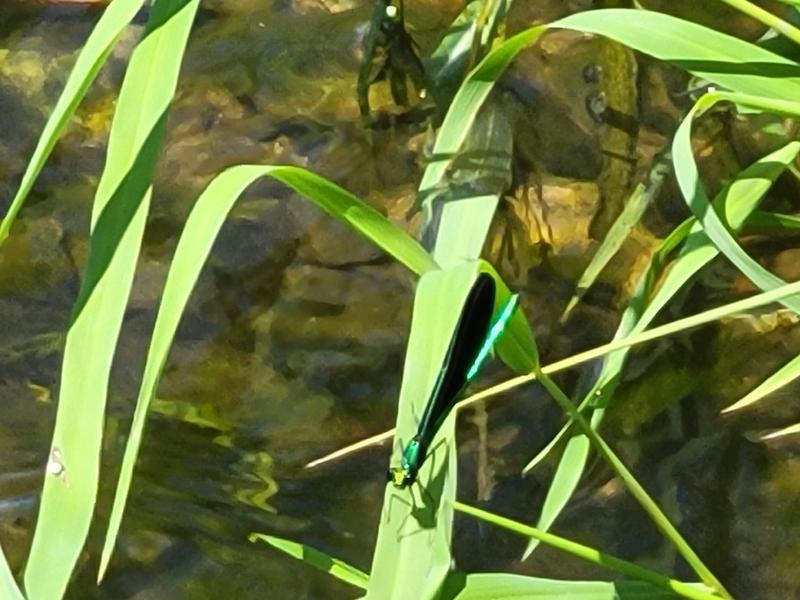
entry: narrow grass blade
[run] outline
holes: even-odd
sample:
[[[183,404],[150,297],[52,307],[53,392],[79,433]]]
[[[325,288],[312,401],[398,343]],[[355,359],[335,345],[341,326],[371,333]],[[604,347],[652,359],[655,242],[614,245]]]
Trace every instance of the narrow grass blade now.
[[[362,571],[338,559],[305,545],[281,538],[264,534],[253,533],[249,537],[250,542],[262,541],[289,555],[356,587],[366,590],[368,586],[369,576]]]
[[[121,91],[112,127],[107,161],[95,198],[90,252],[86,272],[72,316],[65,347],[59,403],[42,500],[25,577],[25,588],[32,598],[47,600],[62,597],[87,535],[96,498],[104,414],[110,368],[135,268],[148,208],[152,175],[164,127],[166,113],[176,85],[182,55],[199,1],[160,0],[154,6],[144,37],[134,52]]]
[[[747,225],[750,228],[762,228],[780,232],[782,230],[788,232],[792,232],[800,230],[800,217],[778,213],[757,211],[748,218]]]
[[[78,57],[59,98],[48,119],[24,174],[18,190],[0,224],[0,246],[5,241],[16,217],[56,143],[120,35],[143,5],[144,0],[115,0],[107,8],[94,28]]]
[[[779,430],[763,436],[760,438],[764,441],[774,440],[786,436],[800,434],[800,423],[798,423]]]
[[[704,232],[714,244],[737,268],[760,288],[766,290],[782,285],[784,281],[762,267],[742,249],[715,210],[711,209],[700,178],[691,147],[691,130],[694,117],[701,112],[721,101],[740,102],[749,108],[768,110],[775,106],[774,102],[742,95],[719,92],[713,92],[705,95],[698,101],[678,128],[673,144],[673,153],[677,181],[688,206],[703,227]],[[779,103],[789,114],[800,115],[800,103],[787,103]],[[784,301],[785,305],[800,314],[800,302],[790,298]]]
[[[0,597],[10,600],[24,600],[24,597],[13,575],[1,546],[0,547]]]
[[[682,557],[708,587],[716,591],[724,598],[733,600],[725,588],[674,526],[624,464],[595,430],[596,423],[590,424],[570,400],[549,376],[539,371],[537,375],[540,382],[591,443],[595,450],[605,459],[658,528],[670,541]]]
[[[542,372],[549,375],[570,369],[580,365],[632,347],[713,322],[734,314],[740,314],[794,295],[800,296],[800,281],[789,284],[778,289],[766,292],[669,323],[638,334],[633,334],[592,349],[590,349],[541,367]],[[454,406],[457,411],[500,395],[537,380],[536,372],[518,376],[471,395]],[[392,429],[345,447],[327,456],[339,458],[388,439],[396,432]],[[321,464],[318,459],[314,464]]]
[[[123,460],[101,558],[98,579],[102,579],[109,562],[121,522],[145,425],[148,408],[157,388],[159,379],[186,303],[227,215],[246,188],[262,177],[272,177],[303,195],[333,216],[341,219],[415,272],[422,273],[437,268],[432,259],[416,241],[373,209],[345,190],[323,178],[299,167],[280,166],[242,165],[227,170],[214,179],[200,197],[188,218],[179,242],[169,271],[154,328],[130,433]]]
[[[642,278],[628,306],[623,314],[615,336],[615,341],[643,332],[666,304],[696,273],[719,253],[697,222],[687,221],[676,229],[665,239]],[[713,205],[724,214],[729,225],[735,230],[741,228],[773,182],[800,151],[800,144],[792,142],[755,163],[743,171],[717,195]],[[563,509],[576,486],[580,475],[575,469],[582,471],[588,457],[588,446],[584,443],[571,448],[570,460],[559,464],[537,524],[546,529],[552,524]],[[601,366],[594,386],[579,405],[579,411],[589,407],[602,408],[607,406],[615,390],[627,356],[627,350],[607,356]],[[681,251],[653,293],[658,277],[670,254],[681,243]],[[591,419],[593,427],[599,425],[604,414],[597,409]],[[534,548],[533,544],[525,551],[526,558]],[[546,446],[546,451],[555,447],[553,443]],[[544,456],[541,451],[536,457],[540,461]],[[559,435],[571,426],[569,421]],[[581,450],[586,454],[581,458],[578,454]]]
[[[796,356],[749,393],[735,403],[724,409],[722,413],[727,414],[753,407],[757,403],[770,394],[780,389],[800,377],[800,356]]]
[[[795,43],[800,45],[800,31],[788,22],[759,6],[747,0],[720,0],[774,30],[778,32]]]
[[[669,62],[703,79],[737,92],[793,101],[800,97],[800,64],[755,45],[697,24],[657,12],[627,9],[606,9],[581,12],[552,23],[550,27],[561,27],[605,36],[658,59]]]
[[[669,165],[663,160],[656,163],[651,170],[650,178],[648,185],[640,184],[634,190],[624,208],[611,227],[577,283],[576,291],[568,303],[561,318],[562,323],[566,320],[573,309],[584,295],[594,283],[604,268],[618,251],[633,229],[639,221],[652,200],[659,192],[670,169]]]
[[[426,169],[419,187],[419,196],[426,198],[444,185],[448,167],[456,156],[469,133],[479,111],[492,89],[495,82],[519,52],[536,41],[546,30],[546,26],[538,26],[515,35],[490,52],[469,75],[456,94],[444,120],[435,144],[431,161]]]
[[[681,582],[622,559],[609,555],[590,547],[532,527],[456,501],[453,506],[458,511],[523,536],[534,538],[550,546],[592,563],[609,569],[629,577],[643,581],[683,597],[698,600],[717,600],[721,597],[709,591],[702,586]]]
[[[525,475],[537,467],[562,440],[570,430],[572,425],[570,421],[567,421],[558,432],[529,462],[522,470],[522,474]],[[525,558],[530,554],[526,551]]]
[[[589,440],[584,436],[574,436],[568,442],[559,462],[558,467],[550,483],[546,497],[542,507],[540,517],[537,523],[537,527],[545,531],[549,530],[558,516],[566,505],[577,487],[584,470],[589,453]],[[538,540],[531,539],[521,559],[526,560],[538,545]]]

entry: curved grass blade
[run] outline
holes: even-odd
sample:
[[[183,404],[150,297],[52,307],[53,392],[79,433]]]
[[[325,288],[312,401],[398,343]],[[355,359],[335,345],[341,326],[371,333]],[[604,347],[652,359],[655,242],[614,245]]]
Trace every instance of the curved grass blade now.
[[[700,78],[737,92],[792,101],[800,97],[800,64],[755,45],[697,24],[657,12],[628,9],[605,9],[578,13],[552,23],[550,27],[561,27],[605,36],[656,58],[673,64]]]
[[[642,278],[628,306],[623,314],[614,339],[618,340],[643,332],[666,304],[698,271],[720,253],[697,222],[687,221],[665,239]],[[800,151],[800,144],[792,142],[755,163],[743,171],[717,195],[713,203],[719,211],[725,214],[729,224],[735,231],[742,227],[772,183]],[[579,437],[569,440],[565,454],[556,471],[537,524],[542,529],[548,529],[563,509],[576,487],[588,457],[589,445]],[[584,410],[591,405],[599,409],[592,416],[591,423],[595,428],[602,420],[603,412],[616,388],[628,351],[612,353],[604,359],[594,386],[579,405],[579,410]],[[652,294],[658,275],[673,249],[683,242],[681,251],[660,283],[656,292]],[[551,450],[569,431],[572,423],[570,419],[544,451]],[[526,472],[546,456],[542,451],[525,468]],[[535,547],[533,541],[523,556],[528,557]]]
[[[142,7],[144,0],[115,0],[106,9],[81,50],[60,96],[47,121],[23,176],[18,190],[0,224],[0,246],[5,241],[16,217],[56,143],[125,27],[129,24]]]
[[[625,206],[608,231],[587,267],[582,274],[576,286],[576,291],[568,303],[561,317],[562,324],[567,319],[572,310],[594,283],[607,264],[619,250],[654,198],[662,188],[664,180],[670,171],[670,166],[663,158],[651,168],[649,181],[647,185],[639,184],[634,190]]]
[[[444,120],[436,140],[431,161],[425,171],[419,187],[420,198],[427,198],[446,185],[446,174],[448,167],[457,155],[470,131],[478,113],[497,80],[517,54],[523,49],[536,41],[546,30],[546,26],[539,26],[520,33],[510,38],[489,53],[469,75],[456,94]]]
[[[183,51],[199,2],[195,0],[161,0],[155,4],[143,38],[134,52],[123,84],[112,126],[106,165],[95,198],[88,265],[72,315],[63,359],[61,389],[55,427],[38,519],[25,575],[25,587],[30,596],[37,599],[61,599],[87,536],[97,492],[101,443],[110,367],[134,273],[149,203],[150,185],[167,112],[176,84]]]
[[[687,205],[703,227],[704,232],[719,250],[746,276],[762,290],[772,289],[786,283],[762,267],[744,251],[734,238],[716,211],[711,208],[699,177],[691,146],[691,128],[694,117],[720,101],[729,101],[759,110],[778,110],[794,116],[800,115],[800,103],[792,102],[777,102],[773,100],[723,92],[711,92],[700,98],[679,127],[673,142],[673,153],[677,180]],[[790,298],[785,300],[783,304],[800,314],[800,302]]]
[[[289,555],[356,587],[366,590],[368,586],[369,576],[362,571],[340,560],[308,546],[278,537],[264,534],[252,533],[249,537],[250,542],[262,541]]]
[[[778,16],[747,0],[720,0],[756,20],[773,29],[797,44],[800,44],[800,31],[788,22],[782,19]]]
[[[395,226],[378,212],[335,184],[302,168],[291,166],[242,165],[227,170],[214,179],[201,195],[189,216],[178,244],[167,278],[151,340],[130,434],[127,442],[101,558],[98,579],[102,579],[111,556],[122,518],[144,429],[149,404],[156,391],[159,379],[186,303],[226,216],[245,189],[261,177],[272,177],[295,190],[335,217],[341,219],[415,272],[422,273],[436,269],[436,264],[420,245],[403,230]]]
[[[747,226],[754,228],[764,228],[779,232],[782,230],[786,232],[792,232],[800,230],[800,217],[778,213],[761,211],[757,211],[748,218]]]
[[[646,582],[686,598],[698,600],[717,600],[721,597],[702,586],[681,582],[622,559],[617,558],[587,546],[512,520],[460,502],[454,502],[454,509],[520,535],[537,539],[550,546],[597,565],[610,569],[626,576]]]

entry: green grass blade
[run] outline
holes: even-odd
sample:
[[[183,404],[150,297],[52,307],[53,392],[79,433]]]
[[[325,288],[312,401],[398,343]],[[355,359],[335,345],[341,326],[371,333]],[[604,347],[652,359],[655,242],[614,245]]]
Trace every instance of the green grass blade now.
[[[106,166],[96,194],[88,265],[68,331],[62,369],[61,389],[55,428],[39,514],[25,577],[25,587],[31,597],[43,600],[61,598],[86,538],[96,498],[102,433],[110,367],[135,268],[148,208],[152,175],[163,131],[166,113],[176,85],[182,54],[199,2],[159,0],[154,6],[144,37],[134,52],[121,91],[112,127]]]
[[[416,483],[404,489],[397,489],[391,484],[386,485],[383,507],[370,577],[368,598],[384,600],[423,600],[435,598],[450,569],[450,540],[452,528],[452,504],[456,490],[455,415],[451,413],[434,438]],[[404,444],[415,434],[418,420],[434,386],[460,314],[453,307],[462,305],[478,274],[478,262],[471,262],[449,269],[429,272],[420,279],[416,291],[399,401],[396,440]],[[396,443],[392,463],[398,465],[400,444]]]
[[[589,442],[585,436],[574,436],[568,442],[559,462],[558,467],[550,483],[537,523],[537,527],[545,531],[549,530],[568,502],[577,487],[584,470],[589,452]],[[538,539],[532,538],[527,546],[522,558],[524,560],[528,558],[538,545]]]
[[[561,27],[605,36],[658,59],[669,62],[701,78],[738,92],[793,101],[800,97],[800,65],[790,60],[755,45],[708,28],[661,13],[642,10],[622,9],[608,9],[581,12],[552,23],[551,27]]]
[[[692,212],[702,225],[705,233],[718,249],[746,276],[761,289],[768,290],[781,285],[785,282],[762,267],[744,251],[734,238],[716,211],[709,208],[709,201],[705,193],[694,158],[691,145],[691,130],[694,116],[721,101],[741,102],[750,108],[769,110],[775,103],[731,93],[713,92],[701,97],[680,125],[673,142],[673,154],[677,181],[686,202]],[[800,103],[781,103],[782,107],[796,115],[800,114]],[[790,298],[785,300],[785,305],[800,314],[800,302]]]
[[[531,328],[523,311],[519,307],[512,316],[503,334],[495,341],[495,350],[499,358],[511,369],[517,373],[529,373],[539,365],[539,359]],[[497,291],[494,309],[496,313],[511,293],[496,270],[487,262],[480,260],[480,270],[493,276],[497,286]]]
[[[571,422],[567,421],[561,428],[556,435],[552,437],[548,443],[530,460],[522,470],[522,474],[525,475],[537,467],[564,438],[571,428]],[[525,558],[529,555],[528,551],[525,552]],[[567,469],[572,470],[571,466]]]
[[[448,167],[461,148],[472,126],[481,107],[491,91],[495,82],[519,52],[536,41],[546,30],[546,26],[538,26],[525,31],[510,38],[489,53],[469,75],[456,94],[444,120],[435,144],[431,161],[426,169],[419,187],[419,196],[426,198],[444,185]]]
[[[149,349],[130,434],[127,442],[101,558],[98,579],[102,579],[109,562],[122,519],[150,403],[156,392],[159,379],[186,303],[226,216],[245,189],[262,177],[271,177],[292,188],[375,243],[416,273],[423,273],[436,268],[435,263],[420,245],[403,230],[395,226],[378,212],[335,184],[300,167],[282,166],[242,165],[228,169],[212,181],[200,197],[188,218],[179,242],[168,274]]]
[[[719,596],[695,584],[690,584],[673,579],[630,562],[607,554],[587,546],[538,529],[459,502],[454,502],[454,509],[520,535],[537,539],[543,543],[579,558],[614,571],[626,576],[643,581],[683,597],[699,600],[719,600]]]
[[[722,410],[723,414],[727,414],[753,407],[757,403],[765,397],[774,392],[784,387],[793,381],[800,377],[800,355],[798,355],[775,372],[753,390],[736,402]]]
[[[797,44],[800,44],[800,31],[792,25],[778,16],[747,0],[720,0],[774,30],[780,33]]]
[[[356,587],[366,590],[368,586],[369,576],[359,569],[308,546],[278,537],[262,534],[254,533],[249,536],[250,542],[262,541],[280,550],[285,553]]]
[[[772,230],[779,232],[782,230],[788,232],[794,232],[800,230],[800,217],[772,212],[757,211],[747,220],[747,226],[754,228],[762,228]]]
[[[0,547],[0,596],[5,599],[10,600],[24,600],[24,597],[13,575],[1,546]]]
[[[576,286],[576,291],[568,303],[561,318],[562,322],[566,320],[572,310],[594,283],[604,268],[618,251],[633,229],[639,221],[652,200],[659,192],[665,178],[669,172],[669,166],[663,162],[658,162],[652,170],[650,180],[646,186],[641,184],[636,187],[622,211],[614,222],[580,278]]]
[[[718,592],[725,598],[732,599],[721,583],[686,541],[624,464],[596,431],[594,423],[590,424],[570,400],[549,376],[539,371],[537,375],[540,382],[555,400],[566,414],[570,416],[580,430],[588,439],[596,451],[606,460],[653,522],[672,543],[684,559],[708,587]]]
[[[23,176],[18,190],[0,224],[0,245],[6,240],[14,221],[53,148],[120,35],[143,5],[144,0],[116,0],[106,9],[80,52],[63,90],[45,126]]]
[[[486,195],[462,199],[446,201],[442,208],[442,213],[434,250],[434,260],[444,268],[457,265],[458,263],[479,258],[500,198],[496,195]]]
[[[765,441],[777,439],[791,435],[794,435],[800,433],[800,423],[799,423],[781,429],[779,430],[763,436],[761,439]]]
[[[696,273],[719,253],[698,223],[688,220],[665,239],[642,278],[632,299],[623,314],[614,340],[619,340],[643,332],[667,303]],[[714,201],[715,207],[725,214],[729,224],[735,231],[742,227],[772,183],[800,151],[799,143],[793,142],[758,161],[743,171],[717,195]],[[538,526],[545,529],[549,528],[563,509],[575,488],[588,457],[588,445],[584,442],[570,447],[571,452],[568,461],[561,459],[539,517]],[[594,386],[580,404],[578,409],[583,410],[590,406],[605,407],[616,389],[627,355],[627,350],[606,356]],[[683,242],[680,253],[661,282],[656,292],[651,294],[658,275],[672,250]],[[592,418],[592,426],[598,426],[604,414],[596,410]],[[529,470],[545,456],[541,451],[525,469]],[[558,435],[565,435],[571,424],[567,422]],[[524,556],[529,556],[536,545],[530,545]],[[545,446],[545,452],[556,446],[554,442]]]

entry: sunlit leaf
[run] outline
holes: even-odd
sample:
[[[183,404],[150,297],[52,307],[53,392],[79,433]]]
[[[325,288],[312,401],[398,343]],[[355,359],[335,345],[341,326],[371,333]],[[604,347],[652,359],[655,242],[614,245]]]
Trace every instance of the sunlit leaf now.
[[[0,224],[0,245],[7,238],[14,221],[41,170],[80,102],[99,71],[120,35],[144,4],[144,0],[116,0],[109,5],[92,31],[69,74],[65,87],[50,115],[23,176],[18,190]]]
[[[249,536],[250,542],[262,541],[284,552],[289,555],[354,586],[363,589],[367,589],[369,577],[366,573],[338,559],[305,545],[271,535],[254,533]]]
[[[722,411],[724,413],[730,413],[752,407],[761,400],[776,391],[784,387],[795,380],[800,377],[800,356],[796,356],[771,375],[754,389],[742,398]]]
[[[800,434],[800,423],[798,423],[762,436],[762,440],[766,441],[773,440],[792,435]]]
[[[110,368],[133,277],[148,209],[151,181],[169,105],[175,89],[184,48],[199,4],[199,0],[160,0],[154,6],[142,40],[133,53],[120,94],[110,136],[107,162],[96,193],[92,219],[92,233],[88,263],[70,323],[64,355],[58,409],[40,509],[25,575],[25,589],[32,598],[44,600],[61,598],[86,539],[96,499],[101,445]]]
[[[653,11],[625,9],[607,9],[580,12],[555,22],[550,26],[567,28],[606,36],[627,46],[679,67],[700,78],[737,92],[794,101],[800,98],[800,64],[737,38],[694,23]]]
[[[121,468],[101,560],[100,579],[108,565],[120,526],[146,421],[146,416],[182,314],[194,285],[229,212],[246,188],[262,177],[272,177],[297,191],[333,216],[343,221],[414,271],[420,273],[435,269],[436,265],[424,249],[403,230],[395,226],[378,212],[335,184],[302,168],[290,166],[243,165],[231,168],[214,179],[200,197],[187,220],[169,270],[153,333],[131,428]]]
[[[640,581],[622,588],[628,595],[623,597],[632,598],[634,593],[653,594],[660,587],[661,597],[672,598],[677,595],[698,600],[715,600],[720,598],[707,587],[700,584],[691,584],[676,580],[626,560],[615,557],[590,547],[466,504],[456,502],[455,507],[458,511],[523,536],[535,538],[552,547],[576,557]],[[526,582],[522,580],[509,581],[508,592],[524,590]],[[582,582],[586,587],[576,586],[575,592],[584,591],[591,594],[610,590],[604,590],[589,586],[589,582]],[[539,580],[543,586],[564,583],[547,580]],[[456,576],[454,582],[451,578],[450,587],[457,587],[460,579]],[[533,580],[526,583],[536,586]],[[609,596],[588,596],[604,598]],[[486,589],[483,585],[476,589]],[[474,596],[479,599],[484,596]]]

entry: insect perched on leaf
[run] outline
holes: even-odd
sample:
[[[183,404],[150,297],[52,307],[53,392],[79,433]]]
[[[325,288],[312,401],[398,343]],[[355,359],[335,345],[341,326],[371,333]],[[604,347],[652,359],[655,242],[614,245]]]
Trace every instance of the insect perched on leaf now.
[[[495,281],[489,274],[481,273],[469,291],[445,356],[442,366],[424,410],[415,435],[403,449],[400,466],[390,468],[388,478],[397,488],[404,488],[415,482],[419,470],[426,459],[427,451],[436,433],[466,386],[477,374],[482,364],[488,356],[495,342],[505,329],[518,303],[518,295],[513,295],[505,302],[496,320],[491,322],[495,298]]]

